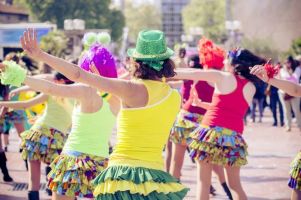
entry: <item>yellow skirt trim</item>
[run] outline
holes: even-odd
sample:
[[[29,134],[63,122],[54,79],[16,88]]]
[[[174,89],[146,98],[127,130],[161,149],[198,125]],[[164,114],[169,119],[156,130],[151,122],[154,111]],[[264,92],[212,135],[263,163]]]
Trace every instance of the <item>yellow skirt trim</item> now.
[[[112,156],[109,160],[109,162],[108,167],[113,166],[121,166],[138,167],[142,167],[152,169],[160,170],[164,171],[164,169],[163,160],[162,163],[146,161],[138,160],[129,159],[121,158],[119,159],[115,157],[113,159]]]
[[[123,181],[113,180],[108,180],[103,183],[96,186],[94,192],[93,191],[94,196],[96,196],[100,194],[105,194],[110,193],[108,194],[113,194],[118,191],[128,191],[132,194],[138,193],[143,195],[146,196],[152,192],[157,191],[155,192],[167,194],[173,192],[178,192],[182,190],[187,189],[184,186],[179,183],[158,183],[151,181],[140,184],[136,184],[130,181],[122,180]]]

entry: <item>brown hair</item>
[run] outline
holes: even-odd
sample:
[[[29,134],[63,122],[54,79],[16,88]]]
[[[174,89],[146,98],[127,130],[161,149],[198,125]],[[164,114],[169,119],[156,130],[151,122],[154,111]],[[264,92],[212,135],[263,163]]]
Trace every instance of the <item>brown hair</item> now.
[[[144,79],[153,80],[160,79],[164,77],[166,78],[170,78],[176,75],[176,74],[175,70],[174,72],[175,66],[174,62],[170,59],[163,60],[163,68],[159,71],[156,70],[152,68],[147,64],[143,63],[143,61],[135,60],[131,59],[131,72],[133,76],[140,79]]]

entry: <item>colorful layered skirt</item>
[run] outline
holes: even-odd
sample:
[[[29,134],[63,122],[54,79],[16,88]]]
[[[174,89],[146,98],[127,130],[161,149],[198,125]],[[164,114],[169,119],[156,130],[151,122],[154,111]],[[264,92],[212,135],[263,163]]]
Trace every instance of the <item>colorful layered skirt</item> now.
[[[291,164],[290,177],[288,185],[290,188],[301,191],[301,150],[294,159]]]
[[[153,164],[143,161],[125,159],[127,160],[120,160],[112,161],[112,163],[110,159],[109,167],[102,172],[94,181],[95,188],[94,195],[97,200],[169,200],[182,200],[185,196],[189,189],[186,188],[176,179],[169,174],[160,169],[153,168],[147,167]]]
[[[23,123],[25,119],[26,119],[25,114],[23,110],[14,110],[16,111],[12,111],[5,114],[5,119],[12,123]]]
[[[210,127],[202,125],[190,134],[192,141],[189,146],[191,150],[190,154],[191,158],[201,161],[223,166],[235,166],[239,167],[247,164],[247,158],[246,160],[247,152],[247,145],[241,134],[236,132],[232,130],[221,127],[215,126]]]
[[[48,188],[60,195],[63,195],[73,197],[90,198],[94,198],[93,193],[94,188],[92,183],[93,179],[105,169],[107,165],[108,161],[107,159],[99,156],[91,155],[74,151],[64,151],[61,155],[57,157],[51,165],[51,170],[48,176]]]
[[[22,153],[22,157],[25,161],[26,159],[30,160],[38,160],[47,164],[49,164],[57,157],[58,157],[61,152],[67,136],[62,132],[56,129],[50,127],[44,124],[38,123],[33,126],[27,131],[26,131],[21,134],[22,141],[21,146]]]
[[[194,131],[199,125],[200,124],[203,117],[203,116],[196,113],[191,113],[185,110],[181,110],[178,115],[170,134],[170,139],[173,143],[185,145],[189,144],[191,139],[190,137],[190,133]]]

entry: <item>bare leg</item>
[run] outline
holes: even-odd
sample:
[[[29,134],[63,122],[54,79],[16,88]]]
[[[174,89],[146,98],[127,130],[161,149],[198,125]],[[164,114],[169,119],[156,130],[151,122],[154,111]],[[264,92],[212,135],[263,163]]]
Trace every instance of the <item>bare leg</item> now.
[[[213,170],[216,175],[217,175],[218,179],[221,184],[226,182],[224,170],[224,167],[222,166],[217,165],[213,165]]]
[[[232,200],[233,198],[230,190],[226,182],[224,168],[223,166],[215,165],[213,165],[213,170],[217,176],[219,181],[225,192],[228,197],[228,199]]]
[[[9,142],[9,135],[7,134],[2,134],[3,136],[4,148],[6,152],[7,150],[7,149]]]
[[[197,200],[209,200],[209,195],[211,182],[212,172],[212,164],[204,162],[198,161],[197,164]]]
[[[240,179],[240,167],[226,167],[227,178],[229,186],[231,189],[233,197],[233,199],[238,200],[247,200],[247,197],[242,187]]]
[[[186,149],[186,145],[184,145],[172,143],[172,154],[170,164],[170,171],[169,171],[171,175],[178,179],[180,179],[181,175],[181,170],[183,165],[184,157]]]
[[[166,144],[165,151],[166,155],[165,162],[165,171],[168,172],[170,171],[170,165],[172,153],[172,142],[168,140]]]
[[[41,162],[39,161],[29,161],[29,173],[30,171],[29,178],[29,183],[28,190],[31,191],[39,191],[40,187],[40,183],[41,169]]]
[[[59,195],[54,192],[53,192],[52,196],[52,200],[73,200],[76,198],[74,197],[70,197],[62,195]]]
[[[297,190],[293,189],[295,190],[292,190],[291,196],[291,200],[301,200],[301,191]]]
[[[14,127],[15,127],[20,138],[20,134],[25,131],[24,124],[23,122],[19,123],[18,121],[18,123],[14,123]]]

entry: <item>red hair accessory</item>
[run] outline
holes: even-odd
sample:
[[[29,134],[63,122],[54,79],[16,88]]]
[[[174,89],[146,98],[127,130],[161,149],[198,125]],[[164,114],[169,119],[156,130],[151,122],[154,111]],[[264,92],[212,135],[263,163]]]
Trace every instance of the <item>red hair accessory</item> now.
[[[274,66],[273,65],[269,63],[269,60],[264,66],[265,69],[267,73],[268,78],[270,79],[275,77],[278,73],[280,69],[280,65],[278,64]]]
[[[203,37],[199,40],[198,47],[199,47],[199,51],[200,63],[204,66],[208,67],[209,68],[222,69],[224,65],[223,63],[225,56],[225,51],[220,47],[219,47],[216,45],[210,40],[204,37]]]

